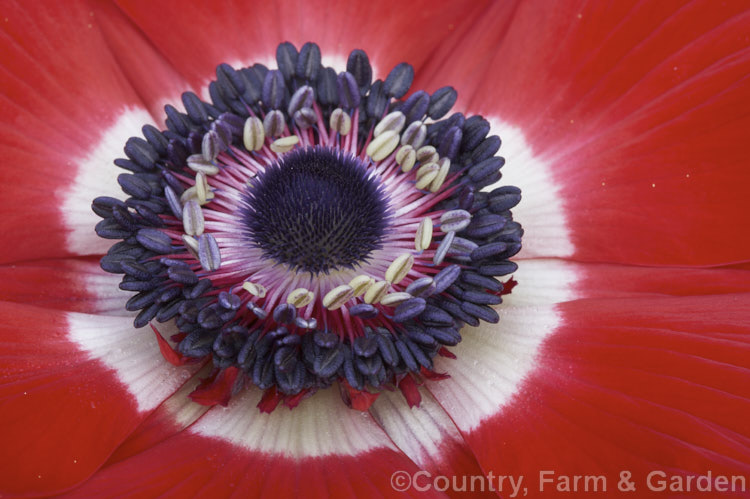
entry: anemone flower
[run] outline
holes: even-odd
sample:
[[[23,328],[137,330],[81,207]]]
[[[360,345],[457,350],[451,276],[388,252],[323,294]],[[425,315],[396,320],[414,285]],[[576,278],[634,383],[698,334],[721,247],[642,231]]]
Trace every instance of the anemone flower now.
[[[693,495],[702,491],[747,493],[750,476],[750,311],[747,132],[750,128],[750,13],[745,2],[527,2],[474,0],[449,2],[175,2],[4,2],[2,16],[2,198],[2,349],[0,493],[4,495],[143,496],[377,496],[461,493],[541,496],[590,492]],[[238,307],[313,331],[312,316],[295,316],[315,294],[306,287],[270,311],[253,304],[264,291],[248,275],[291,290],[276,266],[250,268],[261,253],[323,277],[316,281],[327,298],[321,319],[334,321],[336,308],[355,293],[338,291],[338,264],[355,258],[383,272],[434,286],[460,266],[463,286],[445,302],[470,303],[457,309],[420,299],[413,285],[387,320],[404,323],[431,310],[438,324],[450,309],[455,323],[485,319],[475,328],[405,332],[397,367],[366,365],[365,325],[377,299],[346,309],[353,329],[347,353],[330,353],[336,372],[314,367],[322,386],[315,391],[284,355],[312,336],[301,333],[277,348],[279,372],[265,388],[265,374],[242,373],[237,344],[206,345],[202,331]],[[355,192],[340,207],[348,221],[347,244],[322,260],[302,260],[299,252],[314,240],[282,225],[304,209],[274,204],[283,188],[270,186],[281,157],[307,175],[315,161],[349,167],[340,187]],[[152,255],[186,237],[180,262],[154,263],[176,283],[195,285],[196,274],[225,269],[237,286],[218,284],[202,319],[172,319],[149,301],[133,304],[132,290],[155,271],[141,262],[103,257],[113,244],[94,233],[112,234],[137,219],[157,228],[115,234]],[[506,258],[517,250],[480,243],[451,255],[454,267],[436,263],[447,248],[445,226],[467,222],[467,206],[477,224],[498,232],[487,204],[500,203],[505,225],[518,189],[495,190],[500,155],[505,158],[500,185],[518,186],[523,198],[511,215],[524,247],[509,266],[471,274],[465,269],[491,253]],[[371,132],[391,110],[426,125],[437,155],[416,195],[398,197],[399,175],[412,175],[389,143],[405,136],[387,121],[376,138]],[[259,120],[235,122],[225,84],[255,63],[273,70],[263,98]],[[157,206],[100,199],[137,199],[153,178],[137,173],[168,153],[185,163],[191,151],[193,171],[162,178]],[[156,151],[161,139],[204,111],[201,143],[183,133],[183,152]],[[485,293],[493,305],[471,303],[470,292],[511,269],[513,278]],[[327,182],[294,187],[301,197],[339,196]],[[258,239],[249,244],[232,214],[242,212]],[[316,355],[341,338],[315,337]],[[326,108],[325,99],[350,103],[347,113]],[[440,221],[424,214],[436,209],[460,212]],[[314,68],[326,82],[305,94]],[[378,177],[398,202],[384,204]],[[298,247],[262,246],[277,237]],[[394,224],[386,241],[380,232],[383,223]],[[484,140],[490,157],[474,152]],[[442,118],[451,103],[458,117]],[[225,366],[218,351],[235,355]],[[284,111],[270,112],[275,98]]]

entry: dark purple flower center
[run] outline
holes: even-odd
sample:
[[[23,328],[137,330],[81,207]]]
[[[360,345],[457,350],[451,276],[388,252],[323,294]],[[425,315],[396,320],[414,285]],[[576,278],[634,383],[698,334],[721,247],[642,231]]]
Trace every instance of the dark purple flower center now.
[[[317,274],[345,268],[353,268],[365,262],[373,251],[382,247],[382,241],[390,219],[388,200],[383,187],[360,160],[351,155],[318,146],[313,148],[296,149],[286,154],[279,161],[251,180],[244,199],[244,215],[247,226],[246,237],[253,244],[262,249],[264,257],[288,265],[296,271]]]
[[[135,293],[125,307],[136,312],[135,327],[173,320],[180,332],[171,339],[182,358],[212,360],[216,379],[242,380],[290,401],[339,381],[347,390],[372,391],[417,380],[432,371],[434,357],[461,341],[461,327],[500,320],[492,306],[500,303],[504,283],[498,279],[518,268],[509,259],[520,250],[523,231],[509,210],[520,201],[520,190],[511,186],[484,189],[498,181],[504,158],[495,156],[501,144],[484,118],[456,113],[444,118],[456,100],[456,91],[446,86],[430,94],[420,90],[407,95],[414,75],[411,65],[399,63],[384,80],[373,81],[368,57],[361,49],[351,52],[344,73],[322,66],[319,47],[311,42],[298,49],[286,42],[277,49],[278,70],[258,64],[238,70],[222,63],[209,87],[210,103],[187,91],[182,97],[185,113],[166,105],[166,131],[145,125],[142,138],[130,138],[125,145],[126,158],[114,163],[128,171],[117,178],[128,199],[96,198],[92,209],[104,219],[95,228],[100,237],[119,240],[101,260],[103,270],[124,275],[120,287]]]

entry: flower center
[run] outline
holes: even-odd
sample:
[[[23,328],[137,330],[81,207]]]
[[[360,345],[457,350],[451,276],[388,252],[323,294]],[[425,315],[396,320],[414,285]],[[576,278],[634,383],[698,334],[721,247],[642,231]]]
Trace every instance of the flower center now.
[[[247,226],[246,237],[256,246],[262,249],[264,257],[288,265],[297,271],[315,274],[346,268],[353,268],[364,262],[371,253],[382,246],[382,239],[388,223],[388,202],[381,184],[370,173],[360,160],[351,155],[318,146],[314,148],[298,149],[290,152],[252,180],[246,192],[244,214]]]
[[[419,90],[406,97],[414,75],[410,65],[399,63],[384,80],[373,81],[368,56],[359,49],[350,54],[344,73],[322,66],[318,45],[307,43],[299,50],[286,42],[277,49],[278,70],[258,64],[237,70],[223,63],[217,69],[217,80],[209,84],[210,103],[189,92],[182,95],[185,113],[166,105],[166,131],[145,125],[142,138],[131,138],[116,165],[128,171],[117,178],[128,199],[96,198],[91,208],[104,219],[95,226],[98,236],[119,240],[100,261],[103,270],[123,275],[120,289],[135,292],[125,307],[137,313],[135,327],[172,320],[180,332],[167,340],[156,334],[166,358],[173,362],[212,362],[211,376],[190,396],[200,404],[224,403],[245,383],[266,391],[260,409],[271,410],[281,401],[292,407],[307,395],[338,382],[346,404],[365,409],[381,389],[398,386],[411,404],[419,401],[415,383],[442,375],[433,372],[433,359],[461,341],[462,326],[500,321],[496,310],[506,283],[498,279],[518,268],[510,259],[520,250],[523,231],[509,210],[520,201],[520,190],[512,185],[486,189],[500,179],[499,137],[491,136],[485,118],[456,113],[444,118],[456,100],[456,90],[445,86],[432,94]]]

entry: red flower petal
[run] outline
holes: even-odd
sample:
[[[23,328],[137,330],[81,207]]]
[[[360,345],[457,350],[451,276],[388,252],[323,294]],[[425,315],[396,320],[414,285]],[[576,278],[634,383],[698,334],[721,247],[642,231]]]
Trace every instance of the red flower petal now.
[[[446,477],[450,480],[456,480],[456,491],[449,489],[448,492],[459,492],[465,476],[467,481],[484,475],[471,450],[453,423],[443,409],[428,392],[422,390],[420,407],[411,407],[399,391],[382,393],[371,409],[372,414],[396,445],[425,471],[414,479],[418,487],[433,485],[436,477]],[[482,497],[481,491],[477,486],[472,493],[472,497]],[[486,488],[487,496],[494,495]],[[440,486],[442,478],[436,483]]]
[[[87,181],[103,195],[115,187],[116,169],[107,167],[121,150],[128,135],[136,132],[150,117],[140,108],[140,102],[112,55],[86,4],[74,2],[63,5],[51,3],[34,5],[33,9],[14,4],[5,5],[3,16],[7,20],[0,24],[0,43],[5,48],[0,55],[0,65],[4,68],[0,130],[0,152],[4,166],[0,172],[0,181],[7,187],[0,201],[0,209],[5,215],[0,222],[0,231],[14,242],[6,246],[0,260],[11,261],[100,252],[106,247],[90,230],[97,220],[90,210],[91,194],[77,183],[77,174],[86,168]],[[120,124],[108,134],[106,129],[114,123]],[[129,118],[135,118],[135,124],[129,124]]]
[[[295,495],[341,497],[368,497],[392,495],[391,476],[396,469],[412,474],[419,469],[398,451],[372,420],[362,413],[345,408],[334,390],[325,390],[305,401],[293,411],[280,408],[270,414],[260,414],[255,406],[262,395],[259,390],[252,390],[232,401],[227,409],[213,408],[188,429],[141,453],[105,468],[71,495],[82,497],[120,495],[131,492],[151,496],[162,494],[193,495],[198,491],[210,491],[211,496],[227,496],[233,493],[245,496],[290,497]]]
[[[183,430],[193,423],[210,408],[206,406],[194,403],[189,397],[190,393],[196,389],[202,379],[210,374],[213,366],[207,365],[186,382],[183,386],[163,402],[152,412],[146,418],[115,451],[107,461],[107,465],[117,463],[152,447]]]
[[[747,474],[750,469],[750,425],[745,417],[750,409],[750,282],[742,270],[710,270],[690,272],[604,265],[565,265],[566,271],[583,278],[568,285],[567,297],[598,296],[559,304],[548,310],[539,303],[565,297],[559,262],[525,262],[517,274],[519,285],[506,299],[499,327],[468,330],[457,350],[459,359],[445,363],[453,377],[428,386],[465,436],[483,469],[499,474],[525,475],[530,492],[538,492],[540,470],[553,470],[559,475],[606,475],[610,486],[617,484],[619,470],[630,470],[644,489],[647,473],[653,470],[681,473]],[[546,295],[538,289],[528,294],[525,286],[549,287]]]
[[[0,401],[0,428],[4,451],[0,460],[1,487],[4,493],[49,494],[73,486],[93,473],[140,421],[189,376],[189,371],[168,366],[162,359],[152,333],[143,329],[135,332],[130,324],[131,318],[111,317],[55,312],[30,306],[0,302],[0,314],[4,319],[0,327],[0,342],[2,346]]]
[[[748,333],[750,294],[709,297],[585,300],[562,306],[566,324],[540,351],[540,367],[529,376],[514,399],[494,416],[466,433],[483,467],[528,477],[536,488],[540,470],[554,470],[557,475],[605,475],[611,488],[618,482],[620,469],[631,471],[639,489],[648,491],[646,481],[649,472],[662,469],[668,474],[748,474],[750,467],[750,424],[746,417],[750,408],[750,373]]]
[[[509,136],[505,143],[514,156],[517,130],[521,130],[534,159],[545,164],[549,180],[563,202],[551,209],[564,208],[564,217],[549,219],[549,211],[531,209],[540,203],[535,185],[526,191],[517,215],[527,229],[526,249],[529,256],[572,256],[579,260],[678,265],[705,265],[745,260],[750,251],[750,234],[744,228],[750,203],[746,194],[748,154],[744,138],[750,126],[747,102],[750,97],[750,43],[746,36],[750,13],[745,2],[686,2],[619,2],[613,7],[596,2],[568,3],[523,2],[514,10],[506,31],[489,28],[505,25],[498,16],[507,15],[508,6],[497,4],[474,29],[483,35],[449,49],[461,53],[480,51],[491,46],[493,58],[469,57],[460,65],[443,65],[434,77],[446,80],[463,78],[464,102],[498,119],[496,133]],[[536,170],[522,164],[509,156],[505,181],[534,184]],[[560,242],[560,224],[572,234],[572,248]],[[442,62],[442,51],[435,58]]]
[[[104,273],[99,266],[98,257],[84,260],[61,259],[53,260],[43,260],[0,267],[0,282],[4,283],[0,291],[0,300],[24,304],[32,303],[37,306],[49,309],[97,314],[120,315],[130,315],[124,308],[125,301],[133,294],[117,289],[122,276]]]
[[[434,4],[422,0],[406,3],[390,0],[378,3],[358,2],[245,2],[220,7],[209,1],[184,3],[173,1],[158,3],[126,0],[119,2],[121,7],[143,31],[152,42],[192,85],[201,86],[214,72],[219,62],[265,63],[274,59],[277,44],[288,39],[299,48],[307,41],[318,43],[325,59],[343,62],[353,48],[365,49],[379,71],[376,77],[382,77],[399,62],[406,61],[417,67],[425,62],[436,45],[470,27],[475,17],[481,15],[485,2],[465,1],[452,2],[435,9]],[[163,29],[166,18],[171,29]]]

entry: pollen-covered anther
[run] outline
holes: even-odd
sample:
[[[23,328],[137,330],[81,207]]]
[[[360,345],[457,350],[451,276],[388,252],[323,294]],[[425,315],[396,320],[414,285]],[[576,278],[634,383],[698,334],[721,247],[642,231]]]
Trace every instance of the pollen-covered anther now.
[[[184,231],[188,236],[200,236],[204,231],[205,225],[203,212],[197,200],[189,199],[183,206],[182,218]]]
[[[391,154],[399,144],[399,137],[398,132],[391,130],[387,130],[376,137],[369,143],[366,150],[366,154],[371,157],[373,161],[381,161]]]
[[[444,183],[446,179],[449,172],[451,162],[449,158],[441,158],[438,162],[439,169],[437,174],[430,184],[429,187],[430,192],[438,192]]]
[[[437,178],[440,170],[440,166],[436,162],[432,162],[424,165],[419,168],[416,173],[416,182],[415,187],[420,190],[425,189]]]
[[[396,159],[396,163],[400,166],[403,173],[407,173],[411,171],[415,165],[417,157],[414,148],[410,145],[404,145],[397,150]]]
[[[338,133],[343,136],[345,136],[349,134],[351,130],[351,119],[349,115],[340,108],[336,108],[331,114],[329,121],[330,128]]]
[[[371,304],[375,304],[379,303],[382,298],[387,294],[390,284],[388,281],[377,281],[368,288],[364,295],[364,299],[365,303]]]
[[[199,245],[197,239],[191,236],[187,235],[182,235],[181,238],[185,246],[194,258],[199,259]]]
[[[310,303],[314,300],[315,294],[311,291],[305,288],[297,288],[289,293],[287,297],[287,303],[292,305],[298,308],[304,307]]]
[[[267,292],[266,288],[262,284],[254,283],[249,281],[245,281],[242,285],[243,289],[252,295],[259,298],[263,298],[266,296]]]
[[[415,121],[408,126],[401,136],[401,142],[402,146],[408,146],[414,149],[419,149],[425,142],[427,135],[427,127],[421,122]]]
[[[290,135],[277,139],[270,144],[270,149],[274,152],[278,154],[285,153],[293,149],[300,141],[298,136],[294,135]]]
[[[420,252],[428,248],[432,242],[433,230],[433,223],[431,217],[424,217],[418,225],[415,235],[415,249]]]
[[[351,286],[347,285],[340,285],[327,293],[322,300],[323,307],[329,310],[336,310],[342,307],[353,295],[353,290]]]
[[[418,148],[416,151],[416,161],[422,164],[435,163],[439,160],[439,153],[438,155],[437,150],[434,146],[429,145]]]
[[[414,297],[410,293],[406,292],[397,292],[388,294],[380,300],[380,305],[392,307],[412,298]]]
[[[377,137],[385,132],[392,131],[399,135],[406,122],[406,118],[404,114],[399,111],[395,111],[385,116],[375,127],[373,133],[373,137]]]
[[[403,280],[412,268],[414,261],[414,256],[408,252],[397,257],[389,266],[385,274],[385,280],[392,284],[397,284]]]
[[[209,187],[206,174],[202,172],[197,172],[195,179],[195,191],[196,195],[199,205],[205,204],[209,199],[210,188]]]
[[[349,283],[349,285],[352,289],[352,295],[355,299],[361,296],[375,283],[375,279],[369,276],[364,275],[360,275],[353,278]]]
[[[260,151],[264,145],[265,139],[265,131],[263,122],[255,116],[250,116],[245,122],[243,128],[243,146],[249,151]]]
[[[208,175],[214,175],[218,174],[220,170],[218,166],[211,162],[205,159],[202,154],[195,154],[187,157],[187,166],[195,172],[202,172]]]

